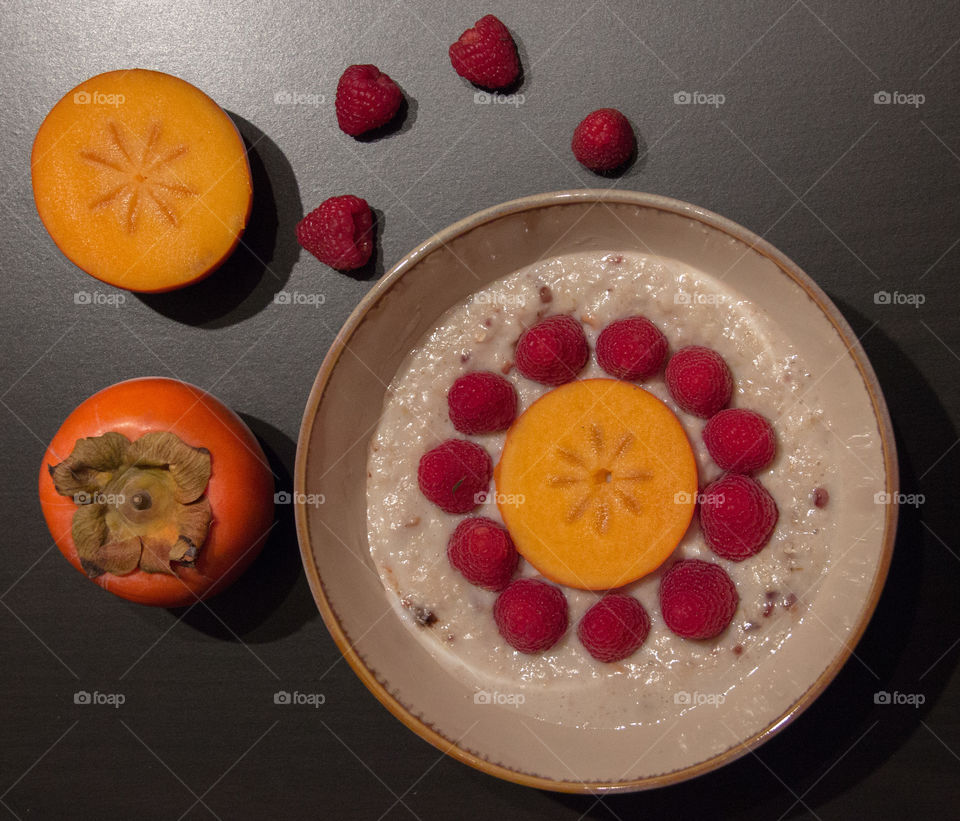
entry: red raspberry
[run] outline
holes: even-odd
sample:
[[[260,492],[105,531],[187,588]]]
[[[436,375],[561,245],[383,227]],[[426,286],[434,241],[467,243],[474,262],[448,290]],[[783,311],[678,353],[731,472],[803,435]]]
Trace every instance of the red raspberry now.
[[[421,457],[418,470],[418,482],[421,492],[432,502],[448,513],[463,514],[475,509],[480,502],[479,497],[486,494],[492,474],[491,458],[482,447],[466,440],[448,439]]]
[[[403,101],[403,95],[399,87],[387,74],[383,73],[374,65],[365,64],[349,66],[341,76],[336,90],[335,105],[338,123],[342,131],[354,137],[389,123],[397,113]]]
[[[327,265],[342,271],[360,268],[369,261],[373,248],[373,215],[366,201],[353,195],[330,197],[302,219],[296,227],[297,238],[300,245]]]
[[[767,467],[774,458],[776,447],[774,431],[769,421],[758,413],[744,409],[727,409],[720,411],[709,419],[702,433],[703,440],[714,462],[723,470],[741,473],[749,473]]]
[[[447,547],[447,554],[450,562],[470,583],[489,590],[499,592],[507,586],[519,563],[519,555],[507,530],[501,525],[487,517],[470,517],[461,521],[450,537]]]
[[[710,349],[700,346],[689,346],[681,349],[670,358],[665,371],[666,383],[671,394],[679,407],[688,413],[703,418],[710,418],[729,402],[733,392],[733,378],[722,356]]]
[[[605,372],[619,379],[634,381],[644,380],[658,372],[666,359],[668,344],[666,337],[652,322],[641,316],[633,316],[611,323],[600,334],[596,344],[597,362]]]
[[[726,474],[710,484],[703,490],[700,512],[700,523],[706,543],[714,553],[729,560],[741,561],[759,552],[768,542],[778,519],[778,510],[774,500],[767,490],[750,477],[732,473]]]
[[[476,22],[475,26],[465,31],[456,42],[449,47],[449,57],[456,73],[475,85],[490,90],[506,88],[516,81],[520,73],[520,63],[515,43],[507,27],[495,15],[487,15]]]
[[[572,381],[586,364],[589,353],[586,338],[581,324],[570,316],[558,315],[543,320],[523,332],[516,345],[515,363],[519,371],[528,378],[546,385],[555,386]]]
[[[579,622],[577,633],[582,644],[595,659],[602,662],[613,662],[622,660],[633,654],[644,642],[650,630],[650,619],[644,607],[633,597],[623,594],[608,594],[592,605]]]
[[[661,581],[659,593],[661,611],[667,627],[679,637],[698,640],[712,638],[720,634],[730,623],[738,606],[739,598],[735,585],[728,575],[719,565],[695,559],[677,561],[664,575]]]
[[[589,170],[600,173],[614,171],[626,165],[636,147],[636,140],[630,123],[619,110],[611,108],[601,108],[587,115],[576,128],[573,135],[571,146],[576,159]]]
[[[458,378],[451,387],[447,396],[450,419],[457,430],[467,434],[479,434],[505,430],[510,426],[516,415],[518,401],[516,391],[512,384],[501,376],[487,371],[468,373]]]
[[[567,600],[559,588],[537,579],[525,578],[512,582],[499,596],[494,605],[494,618],[501,636],[515,649],[523,653],[534,654],[551,648],[565,634],[568,624]]]

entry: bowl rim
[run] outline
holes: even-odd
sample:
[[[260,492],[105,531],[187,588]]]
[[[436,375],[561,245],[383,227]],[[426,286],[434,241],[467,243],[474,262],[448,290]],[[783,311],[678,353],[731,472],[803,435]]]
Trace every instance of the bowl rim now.
[[[296,528],[302,562],[315,602],[339,650],[368,690],[404,725],[445,754],[487,774],[524,786],[572,794],[604,794],[642,790],[675,784],[720,768],[757,748],[785,728],[817,699],[852,655],[877,606],[890,567],[898,517],[899,469],[893,430],[885,399],[874,371],[856,334],[830,298],[802,269],[770,243],[739,224],[699,206],[665,196],[625,190],[583,189],[554,191],[523,197],[492,206],[452,223],[408,252],[370,289],[345,321],[323,360],[305,406],[297,443],[294,482],[295,493],[305,493],[308,443],[329,379],[349,340],[369,312],[411,268],[434,251],[483,224],[516,213],[551,206],[582,203],[630,205],[660,210],[696,220],[741,242],[770,261],[807,293],[839,334],[862,377],[872,405],[882,445],[886,492],[893,502],[886,505],[881,556],[875,579],[849,638],[821,674],[786,711],[749,738],[697,764],[654,776],[611,782],[584,782],[552,779],[515,770],[487,760],[459,746],[413,714],[384,687],[354,649],[327,597],[319,571],[314,561],[306,512],[295,505]]]

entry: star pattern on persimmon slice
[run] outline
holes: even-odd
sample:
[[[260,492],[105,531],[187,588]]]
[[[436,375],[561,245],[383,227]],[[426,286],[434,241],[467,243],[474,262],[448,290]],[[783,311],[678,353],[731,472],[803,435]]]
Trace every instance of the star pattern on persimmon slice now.
[[[121,225],[130,235],[135,232],[139,221],[145,212],[152,212],[157,218],[173,227],[178,226],[181,214],[180,207],[185,199],[197,196],[196,192],[177,175],[175,165],[188,151],[187,144],[164,146],[161,136],[162,127],[159,122],[152,123],[146,137],[130,136],[118,122],[111,122],[107,128],[107,137],[102,148],[80,151],[81,158],[96,167],[101,173],[103,180],[103,194],[89,204],[90,210],[112,209]]]
[[[608,440],[600,426],[591,423],[583,448],[557,445],[556,454],[567,467],[565,472],[548,477],[549,486],[570,491],[570,501],[567,507],[566,520],[571,524],[589,515],[593,529],[599,536],[606,533],[614,510],[621,509],[635,516],[642,515],[640,484],[651,478],[651,474],[639,466],[631,453],[635,438],[629,431],[617,439]]]

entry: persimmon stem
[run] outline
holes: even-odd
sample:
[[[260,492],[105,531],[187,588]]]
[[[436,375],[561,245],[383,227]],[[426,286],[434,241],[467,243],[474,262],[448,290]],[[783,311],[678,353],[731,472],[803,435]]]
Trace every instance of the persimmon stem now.
[[[131,499],[131,503],[134,508],[139,511],[143,511],[149,509],[153,503],[150,494],[146,490],[133,495]]]

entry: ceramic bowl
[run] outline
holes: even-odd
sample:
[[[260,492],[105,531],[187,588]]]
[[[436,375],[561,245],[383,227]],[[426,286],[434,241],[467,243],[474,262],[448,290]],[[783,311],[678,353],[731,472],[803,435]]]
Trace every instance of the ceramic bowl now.
[[[853,331],[824,292],[787,257],[744,227],[694,205],[643,193],[584,190],[544,194],[504,203],[454,223],[407,254],[369,292],[343,326],[322,363],[305,410],[297,450],[294,492],[324,499],[324,504],[295,506],[303,564],[317,605],[336,643],[365,686],[404,724],[443,752],[492,775],[534,787],[567,792],[629,791],[670,784],[710,771],[747,753],[781,730],[816,699],[850,656],[878,601],[891,559],[897,515],[898,470],[890,420],[876,377]],[[365,489],[369,440],[377,425],[386,389],[408,352],[448,309],[482,286],[539,260],[587,250],[652,253],[717,276],[768,314],[801,352],[821,391],[825,419],[841,443],[836,471],[843,494],[831,503],[831,557],[819,591],[779,652],[762,658],[721,707],[707,704],[653,724],[612,729],[585,729],[517,713],[512,707],[479,703],[474,689],[446,672],[394,613],[370,556],[367,537]]]

